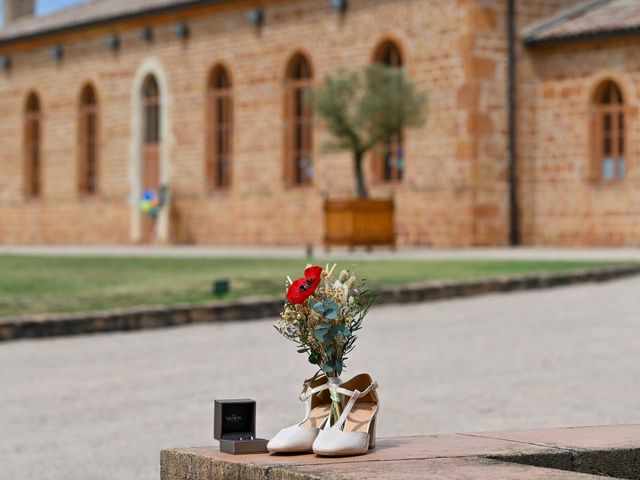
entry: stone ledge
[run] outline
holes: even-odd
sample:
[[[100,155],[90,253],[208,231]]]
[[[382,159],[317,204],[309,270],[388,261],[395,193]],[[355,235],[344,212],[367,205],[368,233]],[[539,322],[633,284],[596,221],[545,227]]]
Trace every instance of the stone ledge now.
[[[264,480],[367,479],[382,478],[405,479],[576,479],[602,479],[602,475],[620,478],[640,478],[640,425],[621,425],[470,434],[452,434],[379,439],[377,449],[363,456],[339,458],[321,458],[311,454],[295,455],[252,454],[235,456],[219,452],[215,447],[204,447],[162,450],[160,458],[161,466],[161,480],[224,480],[229,479]]]
[[[72,314],[45,314],[0,319],[0,342],[23,338],[32,338],[134,330],[175,326],[197,323],[245,320],[274,317],[280,313],[283,302],[280,297],[270,298],[247,298],[232,302],[219,301],[193,306],[162,308],[134,308],[100,312]],[[384,304],[432,301],[494,293],[547,288],[581,283],[606,281],[633,275],[640,274],[640,264],[549,274],[536,274],[463,281],[428,281],[401,286],[384,288],[378,291],[378,304]]]

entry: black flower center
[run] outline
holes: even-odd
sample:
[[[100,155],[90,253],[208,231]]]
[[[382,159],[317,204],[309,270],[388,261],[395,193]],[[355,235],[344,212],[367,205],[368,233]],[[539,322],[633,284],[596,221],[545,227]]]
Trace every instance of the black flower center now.
[[[307,290],[311,287],[313,283],[313,279],[307,279],[303,285],[300,285],[299,290],[303,292]]]

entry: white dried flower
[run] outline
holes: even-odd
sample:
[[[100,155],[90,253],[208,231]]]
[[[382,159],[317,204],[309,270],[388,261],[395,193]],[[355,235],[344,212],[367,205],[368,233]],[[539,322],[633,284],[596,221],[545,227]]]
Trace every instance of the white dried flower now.
[[[349,279],[349,274],[346,270],[342,270],[340,273],[339,278],[340,283],[344,283],[343,284]]]

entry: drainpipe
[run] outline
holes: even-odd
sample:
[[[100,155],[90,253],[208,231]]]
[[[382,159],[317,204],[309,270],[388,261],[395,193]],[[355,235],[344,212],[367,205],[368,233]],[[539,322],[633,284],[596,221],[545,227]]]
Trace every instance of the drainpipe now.
[[[508,0],[507,20],[508,36],[508,73],[507,88],[508,122],[508,166],[509,200],[509,240],[511,246],[516,246],[520,244],[520,225],[518,200],[517,179],[516,124],[516,51],[517,43],[516,26],[516,0]]]

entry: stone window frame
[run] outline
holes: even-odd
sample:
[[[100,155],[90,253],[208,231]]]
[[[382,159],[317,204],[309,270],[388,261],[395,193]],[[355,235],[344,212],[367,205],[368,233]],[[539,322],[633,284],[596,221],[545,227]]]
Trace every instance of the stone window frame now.
[[[605,77],[596,82],[590,99],[591,113],[590,117],[591,143],[591,178],[594,183],[605,185],[613,185],[623,182],[628,175],[628,137],[629,130],[627,97],[621,84],[617,79],[610,77]],[[604,175],[605,163],[608,157],[610,162],[612,175],[609,179]]]
[[[42,141],[43,137],[42,118],[42,104],[40,97],[36,91],[30,91],[27,96],[24,108],[23,158],[24,190],[24,195],[26,199],[37,199],[41,197],[43,192],[42,171]]]
[[[143,113],[144,109],[142,92],[144,84],[150,74],[154,77],[159,88],[159,102],[161,106],[159,114],[160,127],[159,134],[159,171],[160,185],[167,187],[164,203],[157,218],[156,235],[155,240],[159,243],[166,243],[171,239],[170,218],[169,214],[172,210],[171,181],[171,162],[175,141],[173,130],[173,104],[174,100],[169,85],[165,68],[158,58],[149,55],[139,63],[130,85],[130,107],[129,111],[130,131],[129,145],[130,159],[128,167],[130,184],[129,211],[130,224],[129,229],[131,242],[145,242],[143,221],[145,214],[140,210],[139,203],[144,187],[145,163],[145,138]]]
[[[97,90],[92,82],[86,82],[82,87],[79,99],[78,112],[78,192],[82,195],[91,196],[96,195],[99,191],[99,156],[100,148],[99,133],[100,129],[99,116],[99,103]]]
[[[210,71],[207,84],[207,117],[205,171],[206,191],[210,193],[229,190],[232,184],[232,175],[234,131],[233,79],[229,69],[224,63],[217,63]]]
[[[288,57],[286,64],[284,87],[284,176],[285,186],[292,188],[310,187],[314,183],[313,160],[314,153],[313,130],[313,119],[311,106],[304,99],[305,92],[313,86],[314,76],[314,67],[309,54],[301,50],[297,50]],[[307,165],[302,164],[307,161]]]
[[[406,155],[405,146],[406,140],[402,134],[400,138],[395,140],[388,145],[376,148],[372,154],[371,161],[371,167],[372,179],[374,183],[396,185],[401,183],[403,179],[406,165]],[[405,68],[407,56],[402,43],[399,39],[389,36],[384,36],[375,46],[371,59],[372,64],[383,64],[389,66],[401,68]],[[391,164],[391,154],[394,150],[401,153],[401,160],[395,159],[395,165]]]

